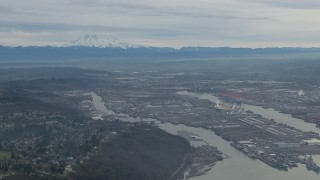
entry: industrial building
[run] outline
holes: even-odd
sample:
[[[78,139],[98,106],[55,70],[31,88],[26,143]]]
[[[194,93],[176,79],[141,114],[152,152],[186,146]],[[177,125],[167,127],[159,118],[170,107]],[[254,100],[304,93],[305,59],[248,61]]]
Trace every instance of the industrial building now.
[[[303,144],[304,143],[311,146],[312,145],[319,145],[320,147],[320,140],[318,139],[313,139],[309,140],[303,140]]]

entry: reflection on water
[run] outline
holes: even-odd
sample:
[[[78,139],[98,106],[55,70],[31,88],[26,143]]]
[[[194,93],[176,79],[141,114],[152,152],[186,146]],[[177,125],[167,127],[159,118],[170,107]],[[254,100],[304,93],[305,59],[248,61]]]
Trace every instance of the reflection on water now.
[[[303,179],[312,180],[319,180],[320,176],[313,172],[306,170],[305,166],[301,166],[287,172],[277,170],[272,168],[258,160],[253,160],[246,156],[242,153],[230,146],[229,142],[225,141],[220,137],[216,135],[211,131],[199,128],[188,127],[184,125],[174,125],[169,123],[165,123],[161,124],[159,121],[152,119],[136,118],[130,117],[124,114],[117,114],[109,110],[105,107],[104,103],[101,98],[94,93],[89,93],[93,98],[93,103],[95,107],[99,107],[99,110],[103,113],[112,113],[109,115],[115,115],[121,117],[120,120],[133,122],[148,121],[153,121],[158,124],[160,128],[172,134],[177,134],[177,131],[182,131],[180,130],[189,131],[198,134],[205,141],[214,146],[218,147],[219,150],[230,157],[223,160],[215,165],[211,171],[204,175],[197,177],[190,178],[190,180],[274,180],[299,180]]]

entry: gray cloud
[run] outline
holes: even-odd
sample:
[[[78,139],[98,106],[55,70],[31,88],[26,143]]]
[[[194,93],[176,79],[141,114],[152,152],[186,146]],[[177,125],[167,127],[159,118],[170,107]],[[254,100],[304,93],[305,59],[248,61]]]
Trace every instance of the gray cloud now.
[[[147,27],[142,28],[134,27],[125,27],[102,25],[98,25],[94,26],[90,25],[79,25],[75,24],[57,23],[18,23],[6,21],[0,21],[1,26],[0,27],[0,32],[19,31],[31,33],[44,32],[50,32],[54,33],[58,32],[75,31],[80,31],[95,32],[102,33],[100,32],[109,33],[119,32],[130,33],[143,33],[150,36],[168,36],[166,37],[173,36],[186,35],[191,34],[185,31],[178,29],[155,28]]]
[[[318,22],[320,11],[315,11],[320,7],[320,3],[315,0],[222,0],[137,0],[57,0],[53,1],[47,0],[30,0],[26,1],[16,0],[2,0],[0,7],[0,44],[7,44],[11,42],[28,44],[30,42],[43,44],[48,43],[57,43],[78,38],[86,33],[113,34],[123,40],[135,41],[159,44],[166,42],[163,46],[201,45],[206,46],[215,45],[216,41],[225,46],[250,46],[250,44],[269,45],[275,46],[285,43],[291,43],[296,41],[307,46],[315,42],[314,37],[320,37],[320,26]]]
[[[265,4],[270,6],[286,8],[299,9],[320,9],[320,1],[314,0],[250,0],[248,1],[255,2]]]
[[[0,13],[2,14],[6,13],[10,13],[14,12],[13,9],[7,6],[1,6],[0,4]]]
[[[117,1],[111,0],[106,1],[98,0],[82,0],[78,1],[72,1],[67,4],[69,5],[76,6],[89,7],[97,9],[96,8],[106,7],[122,14],[129,14],[145,16],[179,16],[183,17],[204,18],[208,18],[231,19],[237,19],[258,20],[262,20],[268,19],[270,18],[261,16],[257,17],[241,17],[228,14],[225,12],[221,11],[215,14],[215,12],[205,13],[200,11],[192,11],[192,8],[180,8],[169,6],[160,6],[149,4],[148,5],[144,4],[140,4],[134,3],[136,1],[124,1],[126,2],[115,0]]]
[[[46,16],[46,14],[42,13],[35,12],[31,11],[19,10],[12,8],[8,6],[4,6],[0,5],[0,14],[11,15],[21,15],[34,16],[32,17],[37,16]]]

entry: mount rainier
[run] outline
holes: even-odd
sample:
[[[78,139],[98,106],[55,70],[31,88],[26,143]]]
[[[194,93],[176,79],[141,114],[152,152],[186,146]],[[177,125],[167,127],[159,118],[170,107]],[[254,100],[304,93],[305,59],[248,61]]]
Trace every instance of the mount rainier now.
[[[117,38],[113,36],[109,36],[90,34],[86,34],[84,37],[70,42],[64,45],[64,47],[75,47],[73,46],[80,47],[86,47],[105,48],[120,48],[125,49],[132,48],[147,47],[145,46],[135,44],[131,44],[120,40]]]

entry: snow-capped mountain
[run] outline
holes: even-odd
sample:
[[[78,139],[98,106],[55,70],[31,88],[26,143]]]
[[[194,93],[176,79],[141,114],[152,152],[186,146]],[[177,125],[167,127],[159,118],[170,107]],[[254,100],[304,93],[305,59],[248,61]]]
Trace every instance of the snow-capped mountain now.
[[[126,49],[128,48],[132,48],[145,47],[141,45],[132,44],[122,41],[117,38],[112,36],[108,36],[91,34],[87,34],[82,38],[72,41],[64,45],[67,47],[77,46],[86,47],[106,48],[109,47]]]

